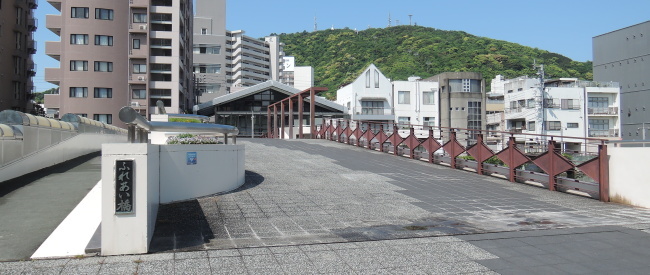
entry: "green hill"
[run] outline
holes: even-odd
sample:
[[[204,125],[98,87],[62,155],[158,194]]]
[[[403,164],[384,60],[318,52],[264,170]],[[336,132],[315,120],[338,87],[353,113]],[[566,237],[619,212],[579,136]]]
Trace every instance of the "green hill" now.
[[[523,75],[535,75],[532,65],[535,59],[538,64],[545,64],[547,77],[576,77],[588,80],[592,79],[592,63],[574,61],[562,55],[505,41],[476,36],[460,31],[446,31],[433,28],[416,26],[397,26],[383,29],[370,29],[358,32],[348,29],[286,34],[280,34],[281,41],[285,44],[284,50],[287,56],[295,56],[297,65],[314,67],[315,75],[315,86],[329,87],[328,98],[334,98],[338,87],[355,79],[361,71],[371,63],[375,63],[385,75],[393,80],[405,80],[410,76],[416,75],[424,78],[443,72],[466,71],[482,72],[489,88],[489,81],[499,74],[512,78]]]

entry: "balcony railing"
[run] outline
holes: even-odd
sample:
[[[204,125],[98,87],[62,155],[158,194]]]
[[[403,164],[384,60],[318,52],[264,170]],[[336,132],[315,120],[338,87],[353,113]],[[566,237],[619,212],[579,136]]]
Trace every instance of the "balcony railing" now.
[[[603,107],[599,108],[588,108],[588,114],[593,115],[618,115],[618,107]]]
[[[619,135],[619,129],[610,129],[606,130],[589,130],[589,137],[618,137]]]

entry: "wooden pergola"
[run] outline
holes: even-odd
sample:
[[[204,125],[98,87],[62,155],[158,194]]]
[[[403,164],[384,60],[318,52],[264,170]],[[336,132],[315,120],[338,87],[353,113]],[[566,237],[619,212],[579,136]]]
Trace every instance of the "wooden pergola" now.
[[[275,132],[278,128],[278,105],[280,108],[280,115],[281,117],[280,128],[285,129],[285,108],[288,108],[288,115],[291,119],[288,120],[289,136],[293,137],[293,114],[294,116],[293,107],[294,101],[297,101],[298,106],[299,138],[303,139],[303,122],[304,104],[305,98],[309,97],[310,107],[309,115],[311,138],[315,138],[315,111],[316,93],[328,91],[328,88],[324,87],[312,87],[268,106],[267,113],[267,133],[269,134],[269,138],[285,138],[284,134],[284,130],[280,130],[280,136]],[[273,127],[274,131],[271,131],[271,109],[273,109]]]

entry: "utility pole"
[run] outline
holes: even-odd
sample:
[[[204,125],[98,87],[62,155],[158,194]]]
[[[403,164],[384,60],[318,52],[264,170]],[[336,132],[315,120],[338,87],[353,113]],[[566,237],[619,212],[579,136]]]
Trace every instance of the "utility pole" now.
[[[317,30],[317,18],[315,15],[314,20],[314,32],[318,31]]]
[[[388,27],[390,28],[392,23],[391,18],[390,12],[388,15]]]
[[[412,14],[407,15],[409,16],[409,25],[412,26]]]
[[[546,106],[545,97],[545,78],[544,65],[542,64],[538,65],[536,64],[536,60],[534,60],[533,69],[537,69],[537,75],[539,76],[540,86],[541,103],[540,107],[541,106],[540,110],[541,110],[540,115],[538,115],[538,119],[541,119],[541,123],[542,135],[546,135],[548,130],[547,127],[546,117],[545,104]],[[544,142],[546,142],[546,138],[545,137]]]

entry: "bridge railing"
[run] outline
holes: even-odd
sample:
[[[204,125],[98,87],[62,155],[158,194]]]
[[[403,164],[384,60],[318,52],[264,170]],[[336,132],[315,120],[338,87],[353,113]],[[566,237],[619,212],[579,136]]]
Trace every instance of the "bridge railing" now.
[[[354,121],[340,119],[329,120],[318,126],[312,136],[321,139],[326,139],[355,146],[420,160],[453,168],[473,171],[479,174],[500,177],[515,182],[519,182],[542,186],[552,191],[563,191],[599,199],[605,202],[609,200],[609,180],[607,156],[607,146],[602,139],[519,133],[404,124],[389,122]]]

